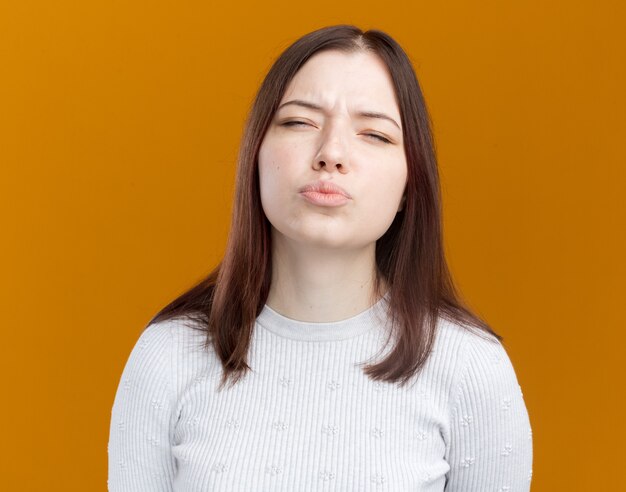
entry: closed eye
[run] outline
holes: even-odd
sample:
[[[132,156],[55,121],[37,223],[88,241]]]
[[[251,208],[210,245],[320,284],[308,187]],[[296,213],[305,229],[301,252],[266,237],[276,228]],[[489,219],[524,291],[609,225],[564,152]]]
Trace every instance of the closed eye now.
[[[371,134],[369,133],[364,135],[369,136],[379,140],[385,143],[391,143],[391,141],[381,135],[373,134]]]
[[[288,121],[281,124],[283,126],[289,126],[304,125],[308,125],[307,123],[299,121]]]
[[[280,125],[283,126],[289,127],[302,125],[305,126],[312,126],[308,124],[308,123],[300,121],[292,120],[294,121],[290,121],[284,122]],[[371,133],[367,133],[363,135],[370,137],[388,144],[392,142],[388,139],[380,135]]]

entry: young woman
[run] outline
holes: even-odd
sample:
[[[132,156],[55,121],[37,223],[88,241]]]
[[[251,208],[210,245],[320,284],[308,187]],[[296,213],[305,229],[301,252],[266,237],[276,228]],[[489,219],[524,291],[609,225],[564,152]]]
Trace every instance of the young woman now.
[[[453,491],[458,492],[529,491],[531,476],[533,435],[518,379],[499,335],[461,303],[451,279],[443,251],[438,171],[426,105],[410,61],[400,46],[384,32],[341,25],[319,29],[297,40],[275,62],[261,86],[246,124],[239,156],[231,231],[223,260],[207,278],[157,313],[140,336],[123,372],[112,410],[109,447],[109,491]]]

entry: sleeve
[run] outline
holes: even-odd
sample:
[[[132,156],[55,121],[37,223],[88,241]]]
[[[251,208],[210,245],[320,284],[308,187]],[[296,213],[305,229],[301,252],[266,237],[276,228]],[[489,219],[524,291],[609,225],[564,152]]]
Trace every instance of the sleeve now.
[[[445,492],[483,492],[487,490],[506,492],[529,492],[531,483],[533,451],[531,426],[523,395],[510,359],[501,343],[494,338],[488,340],[472,334],[473,339],[468,342],[465,364],[451,402],[450,425],[450,440],[446,453],[450,467],[445,488]]]
[[[132,350],[124,368],[116,393],[111,413],[108,449],[108,490],[112,492],[152,492],[173,491],[172,483],[176,468],[171,451],[172,412],[175,404],[172,387],[171,366],[172,341],[171,328],[165,321],[148,326],[140,336]]]

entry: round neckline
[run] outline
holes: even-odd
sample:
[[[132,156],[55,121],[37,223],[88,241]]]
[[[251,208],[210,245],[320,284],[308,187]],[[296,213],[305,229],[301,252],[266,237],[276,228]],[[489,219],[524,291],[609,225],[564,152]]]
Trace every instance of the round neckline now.
[[[257,318],[256,322],[265,329],[279,336],[295,340],[308,341],[339,341],[353,338],[363,334],[383,322],[388,304],[389,291],[387,291],[378,301],[365,310],[349,318],[331,322],[310,322],[297,320],[284,316],[265,304]]]

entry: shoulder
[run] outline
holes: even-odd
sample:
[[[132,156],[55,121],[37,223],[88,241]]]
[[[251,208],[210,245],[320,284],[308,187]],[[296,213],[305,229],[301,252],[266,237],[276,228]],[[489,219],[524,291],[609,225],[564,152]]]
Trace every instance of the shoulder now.
[[[488,351],[496,351],[504,349],[501,343],[494,335],[472,326],[467,326],[439,316],[437,326],[437,334],[435,343],[436,348],[443,350],[456,350],[459,354],[466,355],[470,350]]]
[[[476,362],[480,360],[499,361],[505,358],[509,358],[503,345],[495,336],[476,327],[463,325],[457,322],[440,317],[438,320],[436,337],[433,350],[436,352],[448,352],[452,355],[463,365],[469,362]]]
[[[445,364],[451,371],[460,372],[467,362],[469,357],[478,357],[495,358],[497,354],[501,354],[504,349],[500,341],[494,336],[477,328],[464,325],[446,318],[438,317],[435,338],[431,354],[438,363]]]
[[[156,323],[146,327],[138,334],[126,363],[126,372],[132,371],[145,378],[158,376],[165,377],[169,371],[169,367],[171,348],[171,330],[168,323]]]
[[[206,332],[197,322],[182,316],[175,317],[148,323],[140,334],[137,346],[144,347],[150,346],[154,348],[160,347],[164,349],[168,349],[173,355],[191,355],[204,352],[204,348],[206,339]]]
[[[170,318],[151,323],[146,326],[140,337],[138,344],[154,348],[161,347],[170,372],[170,379],[177,398],[189,387],[216,370],[221,366],[211,344],[207,344],[207,333],[198,322],[182,316]]]
[[[523,396],[512,361],[503,343],[491,334],[474,328],[469,328],[450,321],[443,321],[441,326],[439,347],[454,347],[457,363],[455,369],[454,383],[451,389],[451,404],[456,404],[461,398],[490,399],[500,399],[507,400],[501,404],[505,405],[509,399]]]
[[[458,398],[460,393],[469,385],[470,389],[478,393],[498,391],[507,393],[513,390],[521,391],[512,362],[503,344],[493,335],[473,327],[468,327],[441,317],[438,322],[437,333],[433,349],[433,355],[436,362],[445,366],[445,370],[448,374],[450,383],[449,387],[451,404]]]

